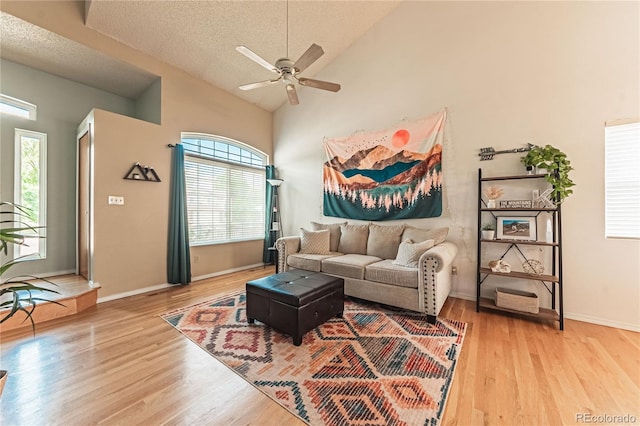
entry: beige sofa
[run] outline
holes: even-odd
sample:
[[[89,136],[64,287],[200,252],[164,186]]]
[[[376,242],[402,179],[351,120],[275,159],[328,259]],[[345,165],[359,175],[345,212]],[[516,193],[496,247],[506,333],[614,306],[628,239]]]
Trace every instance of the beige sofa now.
[[[449,228],[440,228],[429,230],[406,225],[350,224],[346,222],[330,224],[311,222],[311,230],[301,229],[301,236],[282,237],[276,241],[278,256],[278,271],[283,272],[293,268],[325,273],[329,275],[338,276],[344,279],[346,295],[406,309],[426,314],[429,322],[433,324],[451,290],[452,263],[457,253],[457,245],[445,240]]]

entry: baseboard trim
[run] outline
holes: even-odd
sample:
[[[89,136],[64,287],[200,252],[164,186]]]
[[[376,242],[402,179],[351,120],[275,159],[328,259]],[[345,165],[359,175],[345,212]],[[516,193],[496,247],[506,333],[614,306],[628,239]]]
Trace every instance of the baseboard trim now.
[[[40,274],[36,274],[36,276],[43,278],[66,275],[72,274],[76,275],[76,269],[67,269],[69,270],[65,270],[52,272]]]
[[[137,295],[156,291],[176,286],[176,284],[163,283],[130,291],[97,298],[97,304]],[[192,282],[199,281],[214,277],[231,273],[264,266],[263,262],[256,264],[230,269],[200,276],[192,277]]]
[[[475,302],[476,298],[476,296],[474,295],[470,295],[463,293],[454,292],[450,292],[449,296],[452,297],[461,299],[465,300],[469,300]]]
[[[640,332],[640,325],[629,323],[609,320],[597,317],[579,314],[565,312],[564,318],[583,322],[615,328],[637,332]],[[464,293],[451,292],[449,297],[452,297],[475,302],[477,296]]]
[[[128,297],[146,293],[168,288],[174,286],[167,283],[151,286],[142,288],[130,291],[102,297],[97,298],[97,304],[110,301]]]
[[[565,313],[564,318],[568,319],[600,325],[615,328],[636,332],[640,332],[640,326],[637,324],[633,324],[622,322],[609,320],[590,316],[586,315],[569,313]]]
[[[249,265],[241,267],[229,269],[222,271],[216,272],[209,274],[193,277],[192,278],[192,282],[199,281],[231,273],[250,269],[258,267],[263,267],[266,265],[263,263],[256,263],[258,264]]]
[[[66,275],[72,274],[76,274],[76,270],[74,269],[68,269],[70,270],[66,270],[51,272],[42,273],[30,274],[23,275],[23,277],[28,277],[32,275],[37,278],[47,278]],[[0,284],[4,283],[6,280],[5,278],[4,280],[0,280]],[[29,278],[24,278],[27,279],[31,279]]]

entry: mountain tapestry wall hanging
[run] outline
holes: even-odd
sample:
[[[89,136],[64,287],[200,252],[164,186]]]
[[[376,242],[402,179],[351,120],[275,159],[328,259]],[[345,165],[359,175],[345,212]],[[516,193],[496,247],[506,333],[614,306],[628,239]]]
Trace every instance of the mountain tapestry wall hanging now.
[[[325,139],[324,146],[327,160],[323,166],[324,204],[324,215],[343,218],[378,221],[415,218],[436,217],[442,214],[442,155],[446,110],[422,119],[402,124],[395,128],[368,133],[363,133],[341,138]]]

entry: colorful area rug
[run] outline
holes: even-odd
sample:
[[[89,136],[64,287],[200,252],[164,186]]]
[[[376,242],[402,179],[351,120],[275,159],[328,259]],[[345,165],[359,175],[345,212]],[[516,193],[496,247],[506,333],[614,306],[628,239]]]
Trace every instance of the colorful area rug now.
[[[301,347],[294,346],[290,337],[258,322],[250,325],[245,319],[246,296],[244,292],[166,313],[162,317],[182,333],[267,395],[304,421],[312,425],[438,425],[441,419],[463,341],[466,323],[439,318],[436,325],[429,325],[421,315],[358,300],[346,299],[343,318],[334,318],[305,335]]]

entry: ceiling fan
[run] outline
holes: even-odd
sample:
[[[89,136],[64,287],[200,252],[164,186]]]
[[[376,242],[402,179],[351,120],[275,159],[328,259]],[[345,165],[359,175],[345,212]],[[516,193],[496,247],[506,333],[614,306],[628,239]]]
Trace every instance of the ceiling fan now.
[[[279,58],[274,66],[244,45],[237,46],[236,50],[255,62],[272,72],[279,75],[277,78],[258,82],[241,85],[238,89],[245,90],[250,90],[271,85],[281,81],[285,84],[286,90],[290,104],[295,105],[299,104],[298,98],[294,83],[294,79],[301,85],[334,92],[338,92],[341,88],[340,84],[324,81],[311,79],[297,76],[303,71],[321,57],[324,53],[323,49],[318,45],[314,43],[305,51],[299,59],[294,62],[288,58]]]

